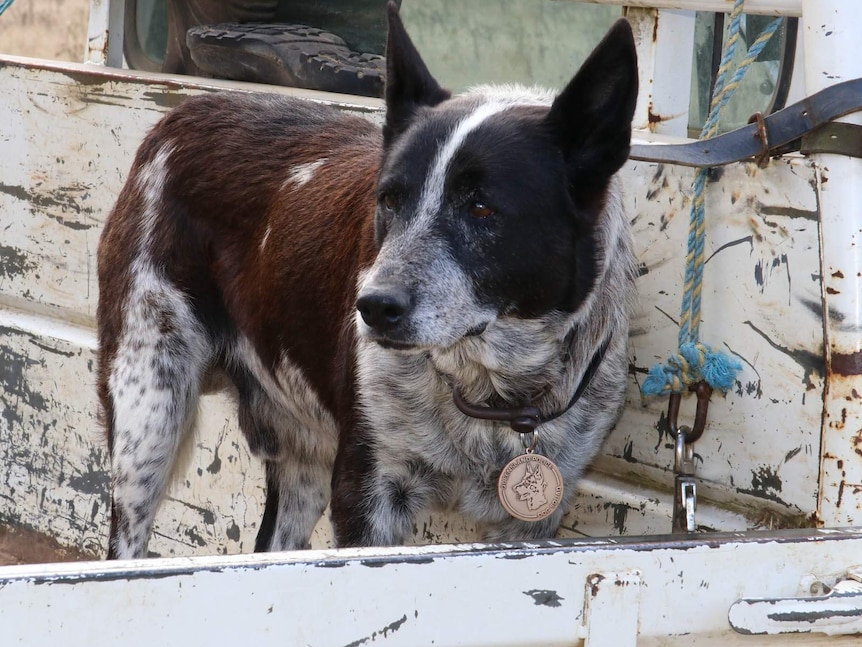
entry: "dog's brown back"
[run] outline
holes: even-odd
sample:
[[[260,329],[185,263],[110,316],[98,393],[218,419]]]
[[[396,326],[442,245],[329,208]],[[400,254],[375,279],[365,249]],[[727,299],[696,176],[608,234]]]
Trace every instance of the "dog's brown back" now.
[[[295,456],[292,460],[331,463],[335,445],[333,418],[342,402],[350,402],[352,372],[349,366],[353,328],[345,325],[354,309],[356,273],[373,260],[373,204],[381,135],[367,119],[304,102],[263,95],[215,94],[189,100],[161,121],[141,145],[127,182],[105,227],[99,250],[99,393],[113,456],[114,488],[112,556],[140,556],[175,448],[188,423],[207,370],[225,370],[238,388],[241,424],[254,453],[276,465],[286,445],[310,450],[312,457]],[[283,390],[287,372],[295,378],[293,385],[312,406],[306,411],[266,411],[264,391]],[[331,437],[309,440],[315,420],[305,420],[292,440],[278,418],[307,416],[318,410]],[[329,466],[313,478],[328,497]],[[279,481],[278,468],[268,467],[270,485]]]

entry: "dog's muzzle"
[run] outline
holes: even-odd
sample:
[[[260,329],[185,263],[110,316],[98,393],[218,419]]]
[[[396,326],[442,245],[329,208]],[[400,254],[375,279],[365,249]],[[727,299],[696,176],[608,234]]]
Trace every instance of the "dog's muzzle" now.
[[[414,293],[401,285],[393,283],[376,284],[361,288],[355,304],[361,320],[360,335],[386,348],[401,350],[408,350],[432,346],[446,347],[465,337],[477,337],[485,331],[488,322],[482,322],[472,326],[465,330],[449,328],[445,322],[447,311],[441,311],[438,307],[421,317],[421,304],[417,303]]]

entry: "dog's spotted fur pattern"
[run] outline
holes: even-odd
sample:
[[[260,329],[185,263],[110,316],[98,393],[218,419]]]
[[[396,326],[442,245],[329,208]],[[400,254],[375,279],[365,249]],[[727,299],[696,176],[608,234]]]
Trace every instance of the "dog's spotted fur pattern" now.
[[[391,9],[386,117],[383,135],[368,121],[319,106],[279,97],[216,95],[189,100],[165,118],[144,141],[99,245],[100,398],[105,414],[114,472],[110,557],[141,557],[180,441],[192,423],[199,393],[217,372],[230,378],[248,447],[266,463],[267,499],[256,550],[303,548],[332,491],[333,520],[338,544],[397,544],[410,533],[416,515],[429,506],[454,507],[478,522],[489,541],[553,536],[579,477],[619,414],[627,366],[628,311],[633,297],[633,265],[627,224],[614,174],[627,156],[636,85],[633,41],[626,24],[618,24],[561,96],[522,87],[481,87],[453,100],[430,76]],[[511,519],[497,499],[496,482],[503,465],[523,451],[520,438],[506,426],[464,417],[451,402],[456,386],[470,402],[518,405],[532,399],[545,415],[564,410],[599,345],[608,341],[606,355],[577,405],[540,428],[539,451],[557,463],[567,487],[559,510],[534,524]],[[356,312],[356,298],[394,290],[408,297],[404,315],[385,330]],[[488,202],[496,208],[488,219],[470,217],[471,204]]]
[[[430,505],[453,506],[485,527],[482,534],[488,540],[537,538],[552,535],[575,492],[572,486],[595,455],[617,417],[623,400],[627,365],[628,310],[633,298],[631,254],[627,222],[619,200],[611,197],[601,218],[609,225],[600,240],[603,248],[614,252],[602,254],[602,276],[593,294],[574,315],[527,320],[503,317],[490,324],[479,338],[467,337],[444,349],[432,348],[425,354],[393,353],[366,339],[359,339],[359,382],[365,416],[374,421],[372,436],[377,457],[371,502],[377,507],[368,511],[372,526],[364,543],[382,545],[400,544],[409,532],[416,512]],[[557,419],[541,426],[539,451],[557,463],[566,484],[563,501],[557,511],[541,522],[522,522],[509,517],[497,499],[496,483],[503,465],[523,451],[520,437],[505,425],[465,418],[452,403],[452,385],[460,385],[466,400],[481,403],[497,395],[513,403],[549,388],[546,397],[539,403],[545,416],[563,410],[578,386],[596,350],[604,338],[611,338],[605,357],[577,405]]]

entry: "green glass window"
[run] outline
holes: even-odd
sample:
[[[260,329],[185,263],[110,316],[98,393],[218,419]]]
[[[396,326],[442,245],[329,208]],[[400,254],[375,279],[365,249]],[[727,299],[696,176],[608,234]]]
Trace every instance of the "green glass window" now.
[[[401,14],[420,52],[433,73],[456,93],[476,84],[512,82],[562,88],[622,10],[619,6],[549,0],[471,0],[457,3],[449,0],[400,0]],[[206,69],[194,66],[186,44],[185,31],[208,17],[212,23],[245,22],[303,24],[322,31],[317,37],[321,48],[334,39],[343,44],[343,54],[329,62],[329,66],[348,65],[361,78],[363,69],[381,71],[385,34],[385,0],[182,0],[169,12],[165,0],[126,0],[125,55],[130,68],[165,71],[291,85],[276,75],[254,77],[254,62],[237,66],[246,78],[229,69],[233,58],[232,50],[211,58]],[[722,132],[744,125],[752,114],[759,111],[767,114],[785,105],[795,50],[797,19],[787,19],[749,70],[738,91],[721,115]],[[688,134],[697,137],[708,113],[710,97],[728,28],[726,15],[700,11],[696,14]],[[741,57],[772,17],[744,15],[737,59]],[[314,78],[305,87],[350,93],[379,95],[383,83],[362,89],[355,84],[314,86]],[[170,45],[171,32],[178,34]],[[298,76],[308,76],[305,69]]]
[[[721,114],[720,131],[725,132],[744,126],[751,115],[758,111],[767,115],[785,106],[793,67],[798,19],[783,19],[782,24],[744,76],[738,89]],[[689,109],[689,135],[697,138],[708,115],[711,95],[729,28],[727,15],[708,12],[698,12],[696,17],[692,75],[691,103]],[[743,15],[741,26],[741,39],[738,45],[734,62],[741,60],[750,46],[773,18],[768,16]]]

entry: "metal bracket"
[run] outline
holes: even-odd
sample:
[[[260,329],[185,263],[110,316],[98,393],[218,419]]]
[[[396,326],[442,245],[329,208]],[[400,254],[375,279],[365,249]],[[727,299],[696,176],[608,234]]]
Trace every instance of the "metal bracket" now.
[[[845,576],[825,595],[806,597],[770,598],[743,598],[734,603],[730,608],[728,615],[729,623],[736,632],[747,635],[767,635],[807,633],[833,635],[862,635],[862,568],[855,567],[848,570]]]
[[[584,647],[599,647],[607,645],[618,647],[636,647],[638,637],[642,576],[640,570],[617,573],[594,573],[587,578],[585,596],[584,625],[580,627],[579,637],[585,639]]]
[[[691,533],[696,532],[695,514],[696,510],[697,485],[694,477],[695,471],[693,444],[688,442],[687,427],[679,428],[675,444],[675,479],[672,533]]]
[[[704,380],[688,387],[697,397],[697,406],[693,427],[678,425],[678,416],[681,399],[681,394],[671,394],[668,405],[668,421],[671,435],[675,438],[675,449],[674,468],[675,476],[672,533],[696,533],[696,524],[695,515],[696,511],[697,485],[695,478],[696,468],[694,457],[693,443],[699,439],[705,429],[708,409],[712,389]]]

